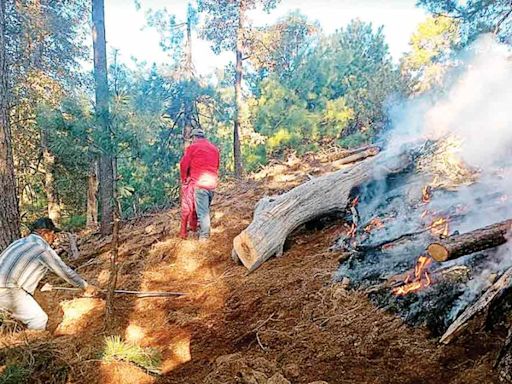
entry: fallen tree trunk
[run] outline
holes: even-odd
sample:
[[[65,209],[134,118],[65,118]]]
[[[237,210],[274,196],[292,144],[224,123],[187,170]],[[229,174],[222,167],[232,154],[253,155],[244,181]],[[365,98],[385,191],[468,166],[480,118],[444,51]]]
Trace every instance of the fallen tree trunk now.
[[[256,207],[252,223],[233,240],[233,257],[239,259],[246,268],[251,272],[258,268],[262,263],[274,255],[280,256],[283,252],[283,245],[288,235],[299,226],[315,218],[323,216],[329,213],[346,209],[347,204],[351,190],[370,179],[381,177],[404,168],[403,161],[399,164],[395,164],[395,169],[391,169],[385,165],[376,164],[379,156],[374,158],[376,152],[375,149],[366,153],[370,158],[347,169],[338,171],[309,181],[280,196],[266,197],[260,200]],[[410,160],[408,156],[404,161],[408,164]]]
[[[465,309],[463,313],[454,321],[440,339],[440,343],[447,344],[451,342],[455,338],[468,326],[470,320],[471,320],[477,315],[487,310],[491,304],[501,297],[512,285],[512,268],[509,268],[478,300],[472,305]]]
[[[439,262],[451,260],[467,255],[487,249],[499,246],[507,242],[507,233],[512,227],[512,219],[459,235],[453,235],[441,241],[430,244],[427,249],[428,252],[433,259]]]

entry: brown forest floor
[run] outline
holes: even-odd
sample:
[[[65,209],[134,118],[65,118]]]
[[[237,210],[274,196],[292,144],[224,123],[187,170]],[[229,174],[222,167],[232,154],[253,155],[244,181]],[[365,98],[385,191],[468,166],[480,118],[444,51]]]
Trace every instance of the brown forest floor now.
[[[327,252],[331,242],[347,227],[341,223],[333,224],[322,230],[311,231],[301,230],[291,236],[290,247],[280,259],[271,259],[252,275],[246,275],[245,267],[235,265],[230,258],[232,239],[250,223],[255,203],[264,195],[279,193],[302,182],[312,175],[329,170],[326,164],[310,157],[305,163],[297,159],[268,167],[250,180],[237,185],[228,182],[219,190],[213,205],[213,235],[208,243],[176,239],[179,211],[173,210],[126,223],[122,229],[121,266],[119,286],[127,289],[172,290],[188,292],[188,296],[177,299],[118,297],[113,332],[134,343],[158,348],[162,353],[162,375],[154,375],[128,363],[105,363],[100,360],[104,342],[103,300],[83,298],[61,293],[38,293],[37,297],[50,316],[49,332],[4,332],[0,339],[0,362],[7,364],[22,360],[36,369],[30,383],[249,383],[253,384],[282,383],[274,375],[279,373],[292,383],[308,383],[322,380],[328,383],[498,383],[491,368],[500,340],[486,333],[472,334],[447,347],[440,347],[426,330],[409,328],[397,318],[374,307],[362,294],[345,290],[331,280],[338,266],[338,254]],[[82,247],[82,257],[73,263],[85,277],[104,287],[108,279],[108,253],[101,253],[102,240],[93,237]]]

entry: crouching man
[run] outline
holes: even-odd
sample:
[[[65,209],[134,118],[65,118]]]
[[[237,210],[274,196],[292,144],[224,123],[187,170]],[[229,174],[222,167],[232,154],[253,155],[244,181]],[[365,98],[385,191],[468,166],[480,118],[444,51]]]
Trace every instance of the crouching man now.
[[[49,218],[40,218],[31,225],[31,234],[12,243],[0,256],[0,309],[6,310],[17,320],[21,321],[29,329],[44,330],[47,324],[48,316],[34,299],[33,294],[40,280],[45,276],[46,272],[50,270],[69,283],[83,289],[86,295],[93,296],[99,292],[98,288],[89,284],[75,272],[67,266],[51,247],[56,237],[56,233],[60,231]]]

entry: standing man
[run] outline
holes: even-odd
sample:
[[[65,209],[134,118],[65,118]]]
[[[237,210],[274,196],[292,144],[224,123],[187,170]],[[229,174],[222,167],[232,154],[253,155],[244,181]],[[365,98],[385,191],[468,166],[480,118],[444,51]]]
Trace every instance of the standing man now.
[[[13,317],[26,325],[28,329],[44,330],[47,324],[48,316],[34,299],[33,294],[39,282],[49,269],[67,282],[84,290],[87,295],[94,295],[98,292],[98,288],[89,284],[75,272],[67,266],[51,247],[56,237],[56,233],[60,231],[49,218],[40,218],[31,225],[32,234],[14,242],[0,254],[0,308],[8,311]]]
[[[199,224],[199,241],[206,241],[210,235],[210,206],[214,195],[214,191],[218,183],[218,174],[220,162],[220,157],[218,148],[205,138],[204,131],[200,128],[196,128],[191,131],[192,139],[192,144],[186,149],[183,157],[180,162],[180,174],[183,187],[188,186],[194,197],[195,210]],[[186,238],[186,220],[185,223],[185,232],[183,232],[184,225],[184,213],[182,210],[182,223],[180,235],[182,238]]]

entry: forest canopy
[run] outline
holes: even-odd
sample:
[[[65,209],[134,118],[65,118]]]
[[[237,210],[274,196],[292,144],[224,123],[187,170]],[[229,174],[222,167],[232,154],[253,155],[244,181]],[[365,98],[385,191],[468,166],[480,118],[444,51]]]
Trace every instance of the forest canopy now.
[[[0,120],[2,137],[8,138],[2,163],[7,171],[0,179],[6,192],[14,176],[19,213],[7,199],[1,204],[12,209],[5,215],[14,215],[26,223],[39,216],[48,215],[70,230],[96,225],[103,218],[98,206],[113,205],[112,201],[96,198],[102,173],[98,171],[102,156],[115,161],[111,175],[121,216],[125,218],[174,204],[179,197],[178,163],[192,128],[200,126],[221,150],[223,177],[240,177],[292,152],[301,154],[331,146],[349,148],[378,141],[389,126],[388,109],[404,98],[434,89],[453,56],[481,33],[492,32],[504,43],[510,43],[510,5],[508,1],[466,1],[464,6],[455,1],[420,0],[417,5],[431,13],[410,38],[409,50],[398,60],[391,56],[383,28],[357,18],[341,26],[333,33],[325,33],[317,22],[296,10],[266,26],[253,26],[246,12],[259,7],[271,12],[279,2],[266,0],[236,1],[227,6],[224,1],[202,0],[189,3],[186,17],[181,21],[171,10],[152,10],[146,14],[147,27],[158,32],[161,49],[168,54],[168,62],[160,65],[142,62],[130,66],[119,60],[117,51],[106,52],[108,114],[102,115],[97,105],[97,83],[90,68],[93,58],[89,41],[91,33],[90,23],[93,13],[90,1],[74,0],[65,3],[4,0],[2,18],[2,107],[6,116]],[[191,46],[199,36],[212,44],[211,56],[227,50],[236,54],[236,61],[207,76],[196,73]]]

